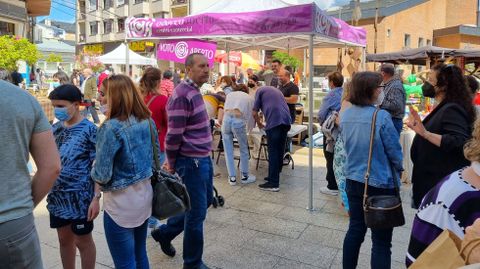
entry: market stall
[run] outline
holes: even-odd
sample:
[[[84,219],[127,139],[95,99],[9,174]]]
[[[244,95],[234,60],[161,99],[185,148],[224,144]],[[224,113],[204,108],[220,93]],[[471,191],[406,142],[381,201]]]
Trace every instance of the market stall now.
[[[314,3],[299,5],[292,5],[281,0],[270,0],[242,1],[231,1],[223,0],[216,3],[203,12],[182,18],[157,19],[149,18],[128,18],[126,22],[126,38],[130,40],[143,39],[205,39],[217,42],[217,49],[224,49],[227,53],[233,50],[237,51],[252,50],[271,50],[308,49],[309,91],[309,115],[314,115],[312,110],[313,106],[313,47],[341,48],[346,46],[365,47],[366,43],[366,32],[363,28],[351,26],[341,20],[329,16]],[[309,148],[309,209],[313,210],[313,118],[309,117],[308,131],[310,139]],[[195,51],[190,49],[183,43],[181,47],[174,48],[184,57]]]
[[[112,51],[108,53],[98,57],[97,59],[104,64],[121,64],[123,65],[127,63],[127,57],[128,59],[128,64],[139,65],[148,65],[157,66],[157,61],[154,59],[142,56],[136,53],[129,49],[128,50],[128,56],[126,56],[127,52],[126,45],[122,43],[116,48]]]

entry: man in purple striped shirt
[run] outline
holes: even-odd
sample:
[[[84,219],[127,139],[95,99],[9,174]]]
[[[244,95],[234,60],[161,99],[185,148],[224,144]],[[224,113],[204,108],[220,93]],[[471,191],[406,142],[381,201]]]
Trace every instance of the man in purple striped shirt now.
[[[167,224],[161,226],[156,230],[152,232],[152,237],[159,243],[162,250],[166,255],[173,257],[176,252],[170,241],[184,231],[183,249],[184,269],[200,269],[209,268],[202,262],[203,247],[204,243],[203,234],[203,223],[206,217],[208,207],[213,199],[213,171],[210,156],[212,140],[209,118],[199,88],[209,80],[209,66],[207,58],[203,54],[195,53],[187,56],[185,65],[188,78],[177,86],[169,100],[167,107],[168,121],[168,131],[166,137],[167,170],[172,173],[177,172],[186,186],[190,197],[191,210],[183,214],[168,219]]]

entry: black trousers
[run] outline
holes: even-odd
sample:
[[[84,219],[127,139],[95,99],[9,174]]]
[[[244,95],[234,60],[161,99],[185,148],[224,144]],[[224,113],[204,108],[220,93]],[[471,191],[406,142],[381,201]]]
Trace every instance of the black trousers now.
[[[323,151],[326,161],[326,166],[327,170],[326,179],[328,183],[327,188],[331,190],[338,190],[338,187],[335,178],[333,167],[334,153],[326,151],[326,139],[324,135],[323,140]]]

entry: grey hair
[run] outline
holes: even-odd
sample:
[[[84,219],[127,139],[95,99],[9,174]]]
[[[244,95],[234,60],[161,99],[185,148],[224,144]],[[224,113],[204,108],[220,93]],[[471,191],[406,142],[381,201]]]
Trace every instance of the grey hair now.
[[[61,85],[67,84],[71,84],[70,81],[69,77],[68,76],[65,72],[61,71],[57,72],[53,75],[53,77],[58,78]]]
[[[0,68],[0,80],[3,80],[10,81],[10,75],[9,71],[3,68]]]
[[[204,54],[200,53],[193,53],[189,55],[186,58],[185,62],[185,66],[192,67],[193,67],[194,63],[194,57],[197,56],[201,56],[205,57]]]
[[[386,64],[382,64],[380,68],[380,71],[390,75],[391,76],[393,76],[395,73],[395,69],[394,65],[389,63],[384,63]]]

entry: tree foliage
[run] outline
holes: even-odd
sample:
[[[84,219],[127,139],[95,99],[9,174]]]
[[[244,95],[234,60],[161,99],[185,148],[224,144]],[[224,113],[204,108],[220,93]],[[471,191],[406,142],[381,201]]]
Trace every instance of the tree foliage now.
[[[0,67],[5,68],[11,71],[17,68],[16,64],[18,60],[24,60],[27,64],[32,65],[36,63],[42,56],[35,45],[31,43],[25,38],[19,38],[11,36],[5,35],[0,37]]]
[[[291,56],[288,54],[284,52],[276,51],[274,51],[272,55],[274,60],[275,59],[280,60],[284,66],[290,66],[295,70],[299,67],[301,62],[300,61],[298,58]]]
[[[52,63],[63,62],[63,60],[61,56],[59,55],[53,54],[55,53],[51,53],[46,57],[45,61],[49,63]]]

